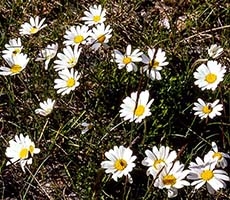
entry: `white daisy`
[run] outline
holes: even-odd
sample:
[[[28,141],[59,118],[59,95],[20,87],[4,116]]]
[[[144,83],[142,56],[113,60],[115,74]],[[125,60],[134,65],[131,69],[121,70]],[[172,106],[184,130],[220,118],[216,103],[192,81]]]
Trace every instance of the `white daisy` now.
[[[3,57],[9,66],[10,67],[1,66],[0,69],[0,75],[4,75],[5,76],[10,75],[14,75],[20,73],[26,66],[29,60],[29,57],[28,59],[26,54],[19,53],[21,54],[17,54],[14,56],[10,56],[7,54],[3,55]]]
[[[161,80],[161,75],[159,71],[162,70],[162,66],[164,66],[168,65],[168,62],[166,62],[166,58],[165,53],[160,47],[157,51],[155,56],[155,49],[150,49],[149,47],[148,52],[148,58],[144,53],[142,56],[142,62],[146,64],[143,68],[144,73],[146,71],[147,76],[151,78],[153,80],[158,79],[156,80]]]
[[[86,39],[88,38],[91,33],[91,30],[89,30],[89,27],[84,25],[81,26],[77,25],[79,26],[74,26],[70,27],[70,30],[67,30],[65,35],[64,36],[65,39],[64,44],[68,46],[69,45],[75,45],[79,46],[80,44],[84,44],[86,43]]]
[[[97,25],[94,29],[93,27],[92,32],[90,36],[88,41],[90,42],[88,42],[91,46],[92,44],[91,48],[96,51],[101,45],[108,43],[110,38],[111,38],[112,34],[111,36],[112,29],[110,29],[110,25],[109,25],[105,27],[105,25],[104,24],[101,24]]]
[[[226,181],[230,181],[230,179],[228,175],[224,170],[216,169],[215,170],[216,161],[212,162],[203,161],[201,158],[197,157],[196,159],[196,163],[191,163],[191,165],[189,167],[190,171],[188,176],[186,177],[189,179],[193,180],[193,183],[192,181],[191,186],[195,186],[195,188],[196,190],[203,186],[206,183],[207,188],[209,193],[212,194],[222,188],[225,188],[226,186],[225,180]]]
[[[9,40],[9,44],[5,44],[5,46],[6,50],[3,50],[2,53],[10,56],[14,56],[20,53],[21,53],[23,47],[21,41],[21,39],[19,38],[14,38],[16,39],[11,39]]]
[[[48,67],[50,60],[56,56],[58,48],[58,43],[54,43],[54,44],[49,45],[44,49],[40,51],[38,56],[35,61],[41,61],[45,60],[45,70],[49,69],[48,68]]]
[[[179,160],[174,163],[170,163],[167,167],[166,165],[158,176],[154,184],[155,187],[157,187],[161,189],[165,188],[168,189],[168,197],[171,198],[176,197],[178,193],[178,189],[180,189],[184,187],[185,186],[189,186],[190,184],[188,181],[184,180],[187,175],[188,175],[189,171],[190,170],[184,170],[184,164],[180,164]]]
[[[153,146],[152,151],[148,150],[145,151],[146,156],[142,162],[142,165],[149,167],[146,173],[148,177],[150,173],[155,179],[156,177],[156,176],[163,168],[168,166],[176,159],[177,155],[176,150],[170,151],[170,148],[167,146],[162,146],[158,149],[156,146]]]
[[[93,128],[93,123],[90,123],[84,122],[80,125],[85,128],[81,131],[81,134],[84,134]]]
[[[169,30],[170,30],[170,26],[169,19],[166,15],[166,17],[160,19],[159,24],[161,26]]]
[[[211,150],[204,156],[208,158],[205,159],[207,159],[211,162],[215,160],[217,160],[217,167],[226,168],[228,164],[227,160],[226,159],[226,158],[230,158],[230,154],[229,156],[227,153],[220,152],[219,153],[218,148],[215,142],[212,142],[212,150]]]
[[[151,104],[153,103],[154,99],[151,99],[149,102],[149,91],[147,90],[140,92],[140,94],[138,100],[138,102],[136,102],[137,100],[137,93],[139,92],[133,92],[131,95],[131,97],[127,97],[123,100],[123,104],[121,104],[120,116],[120,117],[124,117],[124,120],[129,120],[130,122],[135,121],[135,123],[138,123],[142,121],[146,116],[150,116],[151,115],[150,108]]]
[[[221,114],[220,110],[221,111],[223,110],[223,106],[222,104],[218,104],[219,102],[219,100],[217,100],[212,103],[205,103],[202,99],[198,98],[198,103],[196,102],[194,103],[195,107],[193,107],[193,110],[197,112],[194,113],[194,115],[198,115],[201,119],[205,118],[210,117],[211,119],[215,117],[216,115],[218,116],[222,115]]]
[[[107,161],[102,161],[101,163],[101,167],[104,168],[106,173],[112,173],[112,177],[116,182],[117,180],[117,179],[122,177],[123,175],[128,177],[129,180],[132,184],[132,179],[129,173],[132,171],[135,166],[135,165],[134,161],[136,160],[136,156],[132,156],[132,151],[130,148],[126,148],[123,146],[118,146],[120,147],[114,146],[114,149],[110,149],[109,151],[105,153],[105,157],[109,160]]]
[[[137,71],[137,67],[134,62],[140,62],[142,60],[141,55],[143,54],[139,49],[135,49],[132,53],[131,50],[131,45],[128,45],[126,49],[126,53],[124,55],[118,50],[114,50],[114,53],[112,53],[113,58],[114,56],[114,61],[118,64],[118,68],[121,69],[125,67],[126,67],[127,71],[129,72],[133,71]]]
[[[10,146],[6,148],[6,153],[5,153],[8,158],[10,158],[10,161],[7,162],[6,165],[18,163],[19,162],[23,171],[24,173],[25,171],[25,169],[24,168],[26,164],[32,164],[32,159],[33,155],[39,153],[40,151],[40,149],[39,148],[35,148],[35,146],[34,142],[32,142],[28,135],[25,138],[21,133],[18,137],[18,135],[15,136],[15,139],[10,140],[9,143]]]
[[[89,26],[95,25],[97,24],[101,24],[106,20],[105,15],[106,15],[106,11],[104,8],[103,10],[101,5],[97,6],[98,5],[94,5],[90,7],[89,10],[84,12],[85,16],[83,17],[82,18],[83,21],[86,21],[84,23]]]
[[[198,85],[199,88],[201,88],[201,90],[207,89],[211,89],[214,91],[218,85],[223,79],[224,75],[226,71],[225,66],[221,66],[220,62],[218,65],[217,61],[208,61],[207,63],[207,67],[205,64],[200,65],[197,69],[197,71],[193,74],[195,79],[198,79],[195,81],[195,85]]]
[[[217,44],[215,44],[211,45],[212,46],[208,49],[208,53],[210,57],[214,59],[220,56],[223,52],[223,48],[221,46],[217,46]]]
[[[40,102],[39,106],[40,104],[40,108],[36,109],[35,112],[37,114],[41,114],[39,115],[46,116],[48,115],[52,112],[55,102],[56,101],[49,98],[46,100],[48,101]]]
[[[71,47],[72,46],[67,46],[67,47],[63,49],[63,53],[58,53],[57,56],[59,59],[54,61],[55,65],[54,67],[55,71],[64,70],[62,69],[69,68],[73,68],[77,63],[82,49],[77,46]]]
[[[75,90],[75,88],[79,86],[80,82],[79,84],[78,80],[80,77],[80,73],[79,75],[78,71],[74,71],[73,67],[69,72],[68,68],[67,68],[60,71],[59,70],[58,74],[61,79],[55,79],[54,82],[56,85],[53,87],[58,90],[57,91],[58,94],[61,93],[61,95],[69,94],[71,91]]]
[[[30,23],[27,22],[21,25],[21,27],[19,31],[21,35],[29,35],[37,33],[38,31],[47,26],[47,24],[43,24],[45,20],[45,18],[43,18],[39,23],[39,16],[34,17],[36,18],[30,17]]]

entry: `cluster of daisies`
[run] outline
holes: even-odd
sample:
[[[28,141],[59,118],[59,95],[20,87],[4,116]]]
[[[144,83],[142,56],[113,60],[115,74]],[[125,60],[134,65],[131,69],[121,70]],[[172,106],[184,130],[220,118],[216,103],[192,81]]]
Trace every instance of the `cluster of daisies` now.
[[[84,22],[80,25],[72,26],[65,32],[63,45],[65,46],[61,52],[58,52],[58,43],[49,44],[43,49],[39,53],[35,60],[36,61],[44,61],[44,66],[45,70],[48,70],[50,61],[57,56],[57,58],[54,62],[54,69],[57,71],[59,78],[54,80],[54,89],[56,89],[58,94],[65,95],[76,89],[80,84],[79,80],[81,75],[75,68],[78,62],[83,46],[85,45],[94,51],[98,50],[102,46],[106,47],[106,45],[111,37],[112,30],[109,25],[105,25],[106,18],[105,17],[107,11],[100,6],[94,5],[84,12],[84,16],[80,19]],[[9,44],[4,45],[6,49],[2,51],[2,56],[6,63],[6,66],[0,66],[0,75],[7,76],[13,76],[22,72],[26,67],[30,59],[27,54],[22,54],[23,46],[20,38],[9,39]],[[32,163],[33,154],[39,153],[39,149],[34,147],[34,143],[29,139],[29,135],[24,137],[21,133],[20,136],[16,135],[15,138],[9,141],[9,146],[6,151],[6,156],[11,159],[7,164],[19,162],[24,172],[25,170],[25,165]],[[21,36],[27,36],[34,35],[47,26],[47,24],[44,24],[46,18],[40,19],[38,15],[35,18],[31,17],[29,21],[21,25],[19,32]],[[34,113],[45,116],[49,115],[52,111],[56,101],[49,98],[45,101],[40,103],[40,108],[36,109]],[[93,125],[92,123],[83,122],[82,125],[83,129],[82,134],[86,133],[88,130],[92,129]]]
[[[170,150],[169,146],[160,146],[159,149],[155,146],[152,147],[152,150],[146,150],[145,153],[146,157],[141,162],[143,166],[148,167],[146,172],[147,176],[151,176],[154,182],[154,187],[161,189],[166,189],[168,193],[168,197],[171,198],[176,197],[178,193],[178,189],[180,189],[186,186],[194,186],[194,190],[198,190],[200,188],[204,185],[206,185],[208,192],[212,194],[222,188],[226,187],[225,181],[230,181],[230,179],[226,171],[222,170],[228,165],[226,158],[230,158],[228,154],[218,151],[218,148],[215,142],[212,142],[212,148],[204,157],[204,159],[197,157],[194,162],[191,162],[186,170],[184,164],[180,163],[178,153],[174,150]],[[131,184],[133,180],[130,173],[136,165],[134,161],[135,161],[137,157],[133,155],[132,149],[121,146],[114,146],[114,148],[105,153],[105,156],[108,160],[101,162],[101,167],[104,168],[106,173],[112,174],[112,178],[116,181],[123,176],[125,176]],[[191,184],[188,180],[192,180]]]
[[[226,172],[220,168],[224,168],[228,165],[226,159],[229,155],[218,151],[216,144],[212,142],[212,150],[205,155],[203,160],[198,157],[189,165],[188,170],[178,159],[177,152],[168,147],[162,146],[158,149],[155,145],[150,152],[150,149],[145,151],[146,156],[142,162],[142,165],[148,167],[147,172],[147,176],[151,175],[154,181],[154,186],[159,188],[168,190],[168,197],[177,197],[178,189],[191,185],[198,189],[206,183],[208,191],[212,193],[226,187],[225,181],[230,180]],[[48,70],[50,61],[56,57],[53,68],[60,77],[54,80],[54,87],[61,96],[68,94],[76,89],[80,84],[81,73],[76,69],[82,50],[85,45],[93,51],[97,50],[101,47],[107,47],[109,40],[112,36],[112,30],[110,26],[105,24],[106,20],[106,10],[100,6],[94,5],[86,11],[81,19],[84,23],[80,25],[72,26],[65,32],[63,45],[65,47],[58,53],[58,43],[49,44],[43,49],[39,53],[35,61],[43,61],[45,70]],[[116,63],[119,69],[125,68],[127,72],[138,71],[137,63],[143,63],[139,68],[140,74],[144,74],[152,80],[162,80],[160,71],[168,64],[165,52],[160,48],[148,48],[146,56],[140,49],[134,49],[128,44],[124,53],[116,49],[111,54],[111,61]],[[132,156],[132,150],[123,146],[115,147],[104,154],[108,160],[101,163],[101,167],[104,168],[106,173],[111,173],[112,177],[115,181],[123,176],[127,177],[130,183],[132,183],[132,178],[130,174],[135,165],[136,156]],[[133,92],[123,100],[119,112],[124,121],[139,123],[146,117],[151,115],[150,107],[155,99],[150,99],[149,90]],[[21,38],[10,39],[8,44],[4,45],[6,49],[2,51],[2,56],[7,65],[0,67],[0,75],[11,76],[18,74],[24,70],[30,60],[27,54],[22,53],[23,49]],[[6,155],[9,159],[7,165],[16,163],[20,164],[23,171],[25,172],[25,164],[31,164],[33,155],[39,153],[40,149],[35,147],[35,145],[28,136],[24,136],[21,134],[15,136],[15,138],[9,141],[9,146],[6,150]],[[204,64],[200,65],[194,73],[195,84],[203,90],[208,89],[214,90],[223,79],[225,71],[225,67],[216,61],[211,60]],[[200,97],[194,108],[195,114],[202,118],[210,117],[211,118],[221,114],[223,108],[218,99],[212,103],[205,103]],[[31,17],[29,23],[25,23],[20,27],[19,34],[28,36],[35,34],[46,26],[44,17],[41,21],[37,15],[35,18]],[[40,103],[40,107],[35,110],[35,113],[44,116],[49,115],[53,110],[55,104],[55,100],[49,98],[45,101]],[[218,57],[224,50],[216,45],[212,45],[208,52],[210,57],[214,59]],[[93,128],[93,124],[84,122],[82,125],[84,128],[82,135]],[[194,181],[189,183],[186,178]]]
[[[207,64],[201,64],[196,70],[193,75],[196,80],[194,83],[202,90],[210,90],[214,91],[220,83],[224,79],[224,75],[226,71],[226,67],[221,65],[221,63],[219,63],[215,60],[207,60]],[[209,102],[206,102],[200,98],[199,97],[197,101],[193,104],[195,105],[193,109],[195,111],[195,115],[198,115],[201,119],[206,118],[213,118],[216,116],[220,116],[223,109],[223,105],[219,103],[219,99],[215,100],[213,103]],[[214,59],[219,57],[223,52],[223,48],[214,44],[208,49],[208,53],[210,58]]]
[[[148,57],[142,52],[138,49],[134,49],[133,52],[130,44],[126,47],[126,51],[123,55],[120,51],[115,49],[112,55],[113,59],[112,60],[118,65],[118,69],[126,68],[127,72],[131,72],[132,71],[137,72],[138,68],[136,64],[139,62],[143,63],[143,66],[140,67],[140,73],[142,74],[146,71],[146,76],[152,80],[161,80],[162,78],[160,72],[164,66],[168,65],[166,54],[161,48],[157,49],[153,48],[148,48],[147,53],[148,51]],[[120,113],[120,117],[123,117],[125,121],[127,120],[130,122],[140,123],[144,118],[151,115],[150,108],[151,104],[153,103],[154,99],[149,100],[150,95],[148,90],[140,91],[132,92],[130,97],[126,97],[120,107],[121,107]]]

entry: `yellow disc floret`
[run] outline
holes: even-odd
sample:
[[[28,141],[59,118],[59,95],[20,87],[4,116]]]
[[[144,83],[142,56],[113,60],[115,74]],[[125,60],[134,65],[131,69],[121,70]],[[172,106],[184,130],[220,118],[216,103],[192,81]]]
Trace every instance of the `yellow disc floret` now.
[[[22,67],[20,65],[16,64],[12,66],[10,70],[11,72],[15,74],[16,73],[20,72],[22,69]]]
[[[68,79],[66,85],[67,83],[67,87],[69,87],[69,88],[74,86],[75,84],[75,82],[74,78],[70,78]]]
[[[38,32],[38,28],[34,27],[33,26],[30,30],[30,33],[33,34],[37,33]]]
[[[72,57],[74,58],[72,58],[67,62],[70,66],[71,64],[71,67],[74,67],[76,63],[76,58]]]
[[[203,113],[208,114],[212,112],[212,107],[210,106],[204,106],[202,109]]]
[[[162,163],[164,163],[166,162],[162,159],[158,159],[154,161],[153,167],[157,170],[158,169],[158,165]]]
[[[149,65],[153,68],[156,69],[158,66],[159,68],[159,62],[155,60],[153,61],[155,62],[150,61]]]
[[[132,59],[129,57],[124,57],[123,59],[123,63],[126,65],[130,63],[131,61],[132,63]]]
[[[12,51],[13,55],[15,55],[21,52],[21,49],[19,48],[15,48],[13,52]]]
[[[176,182],[176,180],[175,176],[171,175],[165,175],[163,178],[163,184],[165,185],[169,185],[173,186]]]
[[[21,159],[24,159],[28,157],[28,149],[27,148],[23,148],[23,150],[22,148],[19,154],[19,158]]]
[[[217,157],[219,161],[220,160],[221,160],[223,156],[222,157],[222,153],[218,152],[215,152],[212,157],[214,158]]]
[[[99,22],[101,19],[102,18],[98,15],[97,15],[93,17],[93,21],[95,22]]]
[[[208,181],[214,177],[214,175],[212,171],[210,170],[205,170],[201,173],[200,177],[201,175],[201,177],[204,181]]]
[[[103,43],[104,42],[106,38],[105,35],[100,35],[97,39],[99,43]]]
[[[135,110],[134,114],[139,117],[139,116],[143,115],[145,111],[145,107],[142,105],[138,105],[136,109]]]
[[[210,72],[207,76],[206,74],[205,81],[206,81],[210,84],[215,82],[217,80],[217,76],[215,74],[211,73]]]
[[[34,150],[34,146],[30,145],[29,150],[31,155],[32,153],[33,155]]]
[[[115,169],[120,170],[118,171],[123,171],[127,166],[127,162],[123,159],[117,159],[114,165]]]
[[[81,35],[78,35],[74,37],[74,42],[77,43],[81,43],[84,39],[85,38]]]

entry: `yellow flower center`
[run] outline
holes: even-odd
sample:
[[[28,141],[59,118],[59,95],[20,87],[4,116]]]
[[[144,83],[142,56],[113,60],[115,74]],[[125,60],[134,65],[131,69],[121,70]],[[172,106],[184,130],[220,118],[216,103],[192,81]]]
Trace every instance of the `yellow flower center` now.
[[[45,112],[47,115],[51,113],[52,109],[53,108],[48,108],[44,110],[46,111]]]
[[[23,148],[23,150],[22,148],[19,154],[20,159],[24,159],[27,158],[28,154],[28,149],[27,148]]]
[[[76,58],[72,57],[74,58],[71,58],[68,62],[69,65],[71,65],[71,67],[75,67],[73,66],[77,63],[74,62],[76,62]]]
[[[139,117],[139,116],[143,115],[143,114],[145,111],[145,107],[142,105],[138,105],[134,113],[135,115]]]
[[[85,38],[81,35],[78,35],[74,37],[74,42],[77,43],[81,43],[84,39]]]
[[[104,42],[106,38],[104,34],[102,35],[100,35],[97,39],[99,43],[103,43]]]
[[[205,181],[207,181],[213,178],[214,176],[213,172],[210,170],[204,170],[201,174],[201,178]]]
[[[154,61],[153,63],[151,59],[151,61],[149,63],[150,66],[155,69],[159,66],[159,62],[155,60]]]
[[[219,161],[220,160],[221,160],[223,156],[222,155],[220,152],[215,152],[212,157],[214,158],[217,157]]]
[[[89,130],[93,128],[93,125],[91,124],[90,123],[87,127]]]
[[[12,51],[13,55],[15,55],[21,52],[22,51],[18,48],[14,49],[13,53]]]
[[[131,61],[132,63],[132,59],[129,57],[124,57],[123,59],[123,63],[126,65],[130,63]]]
[[[203,113],[208,114],[212,112],[212,107],[210,106],[204,106],[202,109]]]
[[[127,162],[123,159],[120,159],[116,160],[116,161],[114,165],[115,169],[120,170],[118,171],[123,171],[127,166]]]
[[[93,17],[93,21],[95,22],[99,22],[101,19],[102,18],[98,15],[97,15]]]
[[[161,159],[157,159],[159,160],[155,160],[153,166],[156,170],[158,169],[158,165],[163,162],[164,164],[165,162],[165,161]]]
[[[207,76],[206,74],[205,81],[206,81],[211,84],[212,83],[214,83],[216,81],[217,77],[215,74],[211,73],[210,72]]]
[[[29,150],[32,155],[34,151],[34,146],[30,145]]]
[[[163,178],[163,184],[165,185],[169,185],[173,186],[176,182],[176,180],[175,176],[171,175],[165,175]]]
[[[21,71],[22,69],[23,68],[19,65],[16,64],[12,66],[10,70],[12,73],[17,73]]]
[[[46,60],[50,60],[51,59],[53,55],[46,55],[45,58]]]
[[[33,34],[37,33],[38,32],[38,28],[34,27],[33,26],[30,30],[30,33]]]
[[[75,85],[75,81],[74,78],[69,78],[67,81],[67,87],[69,87],[69,88],[74,86]]]

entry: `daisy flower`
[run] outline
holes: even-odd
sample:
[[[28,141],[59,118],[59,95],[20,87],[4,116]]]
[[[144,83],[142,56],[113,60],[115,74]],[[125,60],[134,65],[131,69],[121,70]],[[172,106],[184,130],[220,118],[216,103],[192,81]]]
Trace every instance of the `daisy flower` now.
[[[160,19],[159,24],[161,26],[169,30],[170,30],[170,26],[169,19],[166,15],[166,17]]]
[[[43,28],[47,26],[47,24],[43,24],[45,20],[45,18],[43,18],[39,23],[39,16],[34,17],[36,18],[30,17],[30,23],[27,22],[21,25],[21,27],[19,31],[21,35],[29,35],[34,34],[41,30]]]
[[[2,53],[10,56],[14,56],[20,53],[21,53],[23,47],[21,41],[21,39],[19,38],[14,38],[16,39],[11,39],[9,40],[9,44],[5,44],[5,46],[6,50],[3,50]]]
[[[212,144],[212,150],[211,150],[204,156],[208,158],[205,158],[211,161],[210,162],[214,161],[215,159],[217,162],[217,167],[219,167],[223,168],[227,167],[228,163],[226,159],[226,158],[230,158],[230,156],[226,153],[220,152],[219,153],[218,148],[215,142],[210,143]]]
[[[165,53],[160,47],[157,51],[155,56],[155,49],[150,49],[149,47],[148,52],[148,58],[144,53],[142,56],[142,61],[145,65],[146,64],[143,68],[144,73],[146,71],[147,76],[151,78],[151,80],[153,80],[158,79],[156,80],[161,80],[161,75],[159,71],[162,70],[162,66],[164,66],[168,65],[168,62],[166,62],[166,58]]]
[[[55,102],[56,101],[49,98],[46,100],[48,101],[40,102],[39,106],[40,104],[40,108],[36,109],[35,112],[37,114],[41,114],[39,115],[46,116],[48,115],[52,112]]]
[[[9,143],[9,147],[7,147],[6,152],[7,153],[5,153],[8,158],[10,158],[10,161],[7,162],[6,165],[18,163],[19,162],[24,173],[25,171],[25,169],[24,168],[26,164],[32,164],[32,159],[33,155],[39,153],[40,151],[40,149],[39,148],[35,148],[35,146],[34,142],[32,142],[28,135],[25,138],[21,133],[18,137],[18,135],[15,136],[15,139],[10,140]]]
[[[93,128],[93,123],[90,123],[84,122],[80,125],[85,128],[81,131],[81,134],[84,134]]]
[[[196,190],[200,188],[205,184],[206,184],[207,188],[209,193],[212,194],[222,188],[224,188],[227,186],[226,185],[225,181],[230,181],[230,179],[228,175],[224,170],[216,169],[215,170],[216,162],[217,161],[211,162],[203,161],[201,158],[197,157],[196,159],[196,163],[191,163],[190,167],[189,165],[190,172],[189,170],[189,176],[188,174],[187,178],[194,181],[191,184],[191,186],[195,186],[195,188]]]
[[[221,66],[220,62],[218,65],[217,61],[209,61],[208,60],[207,65],[203,64],[198,67],[196,72],[193,73],[195,79],[198,79],[195,81],[195,85],[198,85],[199,88],[201,88],[201,90],[207,89],[211,89],[214,91],[218,85],[223,79],[224,75],[226,71],[225,66]]]
[[[137,67],[134,62],[140,62],[142,60],[141,55],[143,54],[139,49],[135,49],[132,53],[131,50],[131,45],[128,45],[126,49],[126,53],[124,55],[118,50],[114,50],[114,53],[112,53],[112,57],[113,56],[115,60],[114,60],[118,65],[118,69],[122,69],[122,68],[126,67],[127,71],[129,72],[133,71],[137,71]]]
[[[176,159],[177,155],[176,151],[175,150],[171,151],[170,150],[168,146],[161,146],[159,149],[155,146],[153,146],[152,151],[148,150],[145,151],[145,153],[147,157],[144,158],[142,162],[142,165],[149,167],[146,173],[148,177],[150,173],[154,178],[156,178],[156,176],[163,168],[168,166]]]
[[[14,56],[10,56],[7,54],[3,55],[3,57],[9,66],[10,67],[1,66],[0,69],[0,75],[4,75],[5,76],[10,75],[14,75],[20,73],[26,66],[29,60],[29,57],[28,59],[26,54],[19,53],[21,54],[17,54]]]
[[[39,54],[35,61],[41,61],[45,60],[45,70],[49,69],[48,68],[48,67],[50,60],[56,56],[58,48],[58,43],[54,43],[54,44],[49,45],[44,49],[40,51],[42,52],[39,52]]]
[[[195,111],[194,115],[198,115],[201,119],[205,118],[210,117],[211,119],[215,117],[216,115],[219,116],[222,114],[219,112],[223,110],[223,106],[222,104],[218,104],[219,102],[219,100],[217,100],[212,103],[205,103],[202,99],[198,98],[198,103],[196,102],[194,103],[195,107],[193,107],[194,112]]]
[[[221,46],[217,46],[217,44],[215,44],[211,45],[212,46],[208,49],[208,53],[210,57],[214,59],[220,56],[223,52],[223,48]]]
[[[57,56],[59,59],[54,61],[55,65],[54,67],[55,71],[64,70],[62,69],[69,68],[73,68],[77,63],[81,52],[81,48],[78,48],[78,46],[70,47],[72,46],[67,46],[67,47],[63,49],[63,53],[58,53]]]
[[[133,92],[131,95],[131,97],[127,97],[123,100],[123,104],[121,104],[120,116],[120,117],[124,117],[124,121],[129,120],[130,122],[135,121],[135,123],[138,123],[142,121],[146,116],[150,116],[151,115],[150,108],[151,104],[153,103],[154,99],[151,99],[149,102],[149,91],[148,90],[140,92],[140,94],[137,103],[137,92]]]
[[[114,146],[114,149],[110,149],[109,151],[105,153],[105,157],[109,160],[105,161],[102,161],[101,163],[101,167],[104,168],[106,173],[111,173],[114,180],[117,181],[117,179],[122,177],[123,175],[128,177],[130,183],[132,183],[132,179],[130,174],[129,174],[133,169],[135,166],[135,165],[134,161],[136,160],[136,156],[132,156],[132,151],[130,148],[126,148],[123,146],[118,146],[120,147]]]
[[[61,93],[61,95],[69,94],[71,91],[75,90],[75,88],[79,86],[80,82],[79,84],[78,80],[80,77],[80,73],[79,75],[78,71],[74,71],[73,67],[69,72],[68,68],[67,68],[60,71],[59,70],[58,74],[61,79],[55,79],[54,82],[56,85],[53,87],[58,90],[57,91],[58,94]]]
[[[98,5],[94,5],[90,7],[89,10],[84,12],[85,16],[83,17],[82,18],[83,21],[86,21],[84,23],[89,26],[95,25],[97,24],[101,24],[106,20],[105,15],[106,15],[106,11],[104,8],[103,10],[101,5],[97,6]]]
[[[111,36],[112,29],[110,29],[110,25],[109,25],[105,27],[105,25],[104,24],[100,24],[98,25],[94,28],[92,29],[92,33],[90,35],[89,40],[88,40],[90,45],[92,45],[91,48],[96,51],[101,45],[108,43],[110,38],[111,38],[112,34]]]
[[[184,187],[185,186],[189,186],[190,184],[188,181],[184,180],[187,175],[188,175],[189,171],[190,170],[184,170],[184,164],[180,164],[179,160],[174,163],[175,164],[171,163],[168,166],[164,167],[162,171],[159,175],[154,184],[154,186],[159,188],[161,189],[165,188],[168,189],[168,198],[172,198],[177,196],[178,192],[178,189],[180,189]]]
[[[91,30],[90,32],[89,27],[84,25],[80,26],[79,25],[75,27],[75,26],[70,27],[70,30],[67,30],[65,35],[64,36],[65,39],[64,44],[68,46],[69,45],[75,45],[79,46],[80,44],[84,44],[86,43],[86,39],[88,38],[91,33]]]

